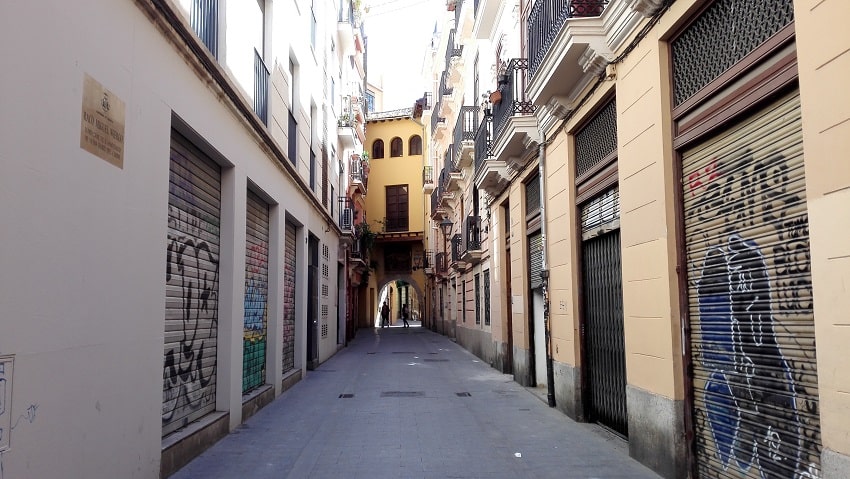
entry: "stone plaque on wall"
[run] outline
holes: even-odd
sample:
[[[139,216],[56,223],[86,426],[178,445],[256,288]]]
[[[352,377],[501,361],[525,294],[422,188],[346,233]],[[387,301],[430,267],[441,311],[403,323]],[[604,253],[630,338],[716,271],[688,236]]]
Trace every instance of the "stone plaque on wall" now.
[[[84,78],[81,119],[80,147],[87,151],[119,168],[123,168],[125,107],[124,102],[94,79],[86,74]]]

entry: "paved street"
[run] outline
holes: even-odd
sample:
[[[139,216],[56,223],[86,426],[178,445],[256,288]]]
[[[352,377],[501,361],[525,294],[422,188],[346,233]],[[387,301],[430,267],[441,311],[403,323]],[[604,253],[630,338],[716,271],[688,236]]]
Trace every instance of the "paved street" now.
[[[175,478],[501,478],[659,478],[653,472],[628,457],[625,443],[593,425],[575,423],[557,410],[550,408],[536,396],[446,338],[419,327],[359,331],[355,341],[244,424],[176,474]]]

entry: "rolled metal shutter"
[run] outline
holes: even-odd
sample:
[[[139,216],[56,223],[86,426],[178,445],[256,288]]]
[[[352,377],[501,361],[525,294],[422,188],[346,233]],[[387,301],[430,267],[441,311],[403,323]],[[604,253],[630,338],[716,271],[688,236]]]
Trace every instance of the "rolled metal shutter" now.
[[[284,281],[284,289],[283,293],[284,305],[282,351],[283,372],[287,372],[294,369],[295,327],[295,301],[296,279],[296,229],[295,225],[287,221],[285,227]]]
[[[762,477],[766,478],[819,477],[821,445],[807,214],[799,97],[795,91],[723,133],[683,153],[683,189],[694,402],[697,461],[701,477]]]
[[[171,143],[167,246],[164,377],[162,416],[162,432],[164,436],[213,411],[216,403],[216,372],[218,308],[221,183],[220,167],[193,148],[175,132]]]
[[[256,194],[249,190],[247,196],[246,241],[246,259],[244,305],[243,362],[242,392],[246,393],[265,383],[265,373],[267,334],[268,263],[269,221],[269,206]]]
[[[541,275],[543,259],[543,251],[542,234],[539,232],[528,237],[529,259],[529,280],[531,289],[534,290],[542,287],[542,280]]]

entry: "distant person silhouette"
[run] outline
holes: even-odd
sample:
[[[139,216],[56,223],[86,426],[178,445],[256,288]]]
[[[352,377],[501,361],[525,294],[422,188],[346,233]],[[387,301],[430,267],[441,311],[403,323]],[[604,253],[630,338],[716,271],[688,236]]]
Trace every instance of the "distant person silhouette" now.
[[[409,313],[407,304],[404,304],[402,308],[402,314],[401,312],[404,327],[407,328],[409,327],[408,319]]]
[[[389,326],[389,321],[390,309],[386,301],[384,301],[382,307],[380,311],[381,317],[381,327]]]

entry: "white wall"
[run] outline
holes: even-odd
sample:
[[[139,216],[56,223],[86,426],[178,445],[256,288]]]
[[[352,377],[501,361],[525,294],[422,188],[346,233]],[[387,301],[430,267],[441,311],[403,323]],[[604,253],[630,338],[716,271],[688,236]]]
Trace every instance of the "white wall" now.
[[[222,231],[223,247],[231,250],[232,264],[222,264],[220,319],[219,407],[230,410],[232,427],[241,415],[241,336],[244,278],[245,193],[249,179],[288,214],[300,221],[335,252],[338,241],[325,220],[276,163],[258,145],[258,141],[214,90],[198,79],[195,72],[134,3],[105,0],[51,1],[0,3],[0,43],[4,62],[0,77],[0,225],[0,355],[15,355],[11,416],[16,426],[10,433],[10,449],[1,454],[5,478],[97,477],[110,478],[158,477],[161,440],[164,291],[171,116],[174,111],[234,168],[225,168],[224,221],[235,225],[233,231]],[[88,74],[126,103],[124,161],[120,169],[79,148],[83,77]],[[303,331],[300,327],[297,366],[303,366]],[[269,349],[279,347],[279,339],[269,337]],[[270,274],[279,275],[280,260]],[[282,220],[275,233],[282,237]],[[303,304],[307,291],[298,291]]]

